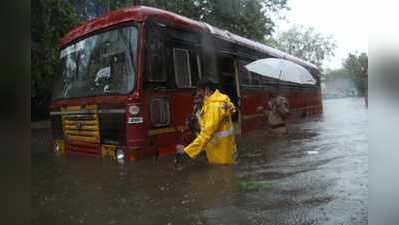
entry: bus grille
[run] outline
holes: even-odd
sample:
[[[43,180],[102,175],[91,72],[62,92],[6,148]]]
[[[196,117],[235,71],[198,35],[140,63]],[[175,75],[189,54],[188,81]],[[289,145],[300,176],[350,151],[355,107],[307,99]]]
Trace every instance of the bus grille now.
[[[62,122],[62,120],[61,115],[52,115],[50,116],[51,124],[51,129],[52,137],[54,140],[61,139],[61,141],[64,137]]]
[[[98,114],[70,114],[63,117],[64,125],[64,133],[67,139],[72,141],[76,141],[94,143],[100,143],[100,137],[99,130],[100,132]]]
[[[101,136],[101,143],[104,144],[118,145],[122,145],[125,143],[126,137],[126,129],[125,114],[123,113],[102,113],[104,114],[99,114],[99,118],[101,126],[100,130]]]

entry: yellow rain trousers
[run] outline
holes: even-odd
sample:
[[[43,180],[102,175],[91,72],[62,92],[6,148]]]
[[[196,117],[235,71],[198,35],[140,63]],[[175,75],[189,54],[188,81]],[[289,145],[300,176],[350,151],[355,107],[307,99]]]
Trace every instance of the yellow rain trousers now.
[[[235,163],[236,148],[235,141],[234,127],[230,116],[235,112],[235,108],[228,96],[223,94],[216,90],[212,95],[205,99],[201,112],[200,126],[201,130],[194,141],[183,150],[192,158],[196,158],[200,152],[205,150],[206,152],[209,163],[218,164],[228,164]]]

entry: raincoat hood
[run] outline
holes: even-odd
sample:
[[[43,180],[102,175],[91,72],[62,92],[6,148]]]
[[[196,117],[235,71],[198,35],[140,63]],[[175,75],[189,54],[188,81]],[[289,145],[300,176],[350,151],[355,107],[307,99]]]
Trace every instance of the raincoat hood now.
[[[205,99],[204,104],[216,103],[216,102],[224,104],[224,106],[222,112],[222,116],[224,117],[231,116],[236,111],[234,105],[230,100],[230,99],[227,95],[223,94],[218,90],[215,90],[213,94],[207,98]]]

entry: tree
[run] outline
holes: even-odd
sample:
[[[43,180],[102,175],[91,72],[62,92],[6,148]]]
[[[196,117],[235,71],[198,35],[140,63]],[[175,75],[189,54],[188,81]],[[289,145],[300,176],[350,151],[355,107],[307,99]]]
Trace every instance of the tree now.
[[[267,15],[266,11],[272,11],[270,4],[268,9],[265,4],[271,1],[247,0],[238,0],[220,1],[214,0],[212,1],[206,1],[206,6],[199,18],[204,21],[217,27],[228,30],[239,35],[262,42],[265,42],[265,35],[272,35],[274,24],[271,18]],[[287,5],[283,4],[275,7],[283,8]],[[277,1],[281,3],[283,1]]]
[[[89,20],[104,14],[109,11],[128,6],[137,5],[141,3],[143,1],[133,0],[66,0],[74,9],[75,11],[78,15],[80,20],[83,21]]]
[[[342,97],[347,96],[352,96],[356,93],[356,88],[352,79],[349,72],[346,69],[342,68],[338,68],[340,69],[330,70],[325,70],[326,74],[323,80],[324,85],[325,89],[323,90],[325,95],[330,96],[337,95]]]
[[[367,53],[363,53],[359,54],[349,53],[347,58],[343,61],[342,68],[334,70],[330,70],[326,71],[326,75],[324,78],[324,82],[327,86],[332,83],[338,83],[334,81],[341,80],[345,80],[350,81],[352,85],[357,91],[358,95],[363,96],[367,93],[367,89],[368,67],[368,57]]]
[[[217,27],[228,30],[232,32],[258,41],[265,42],[265,36],[273,33],[275,25],[270,15],[279,11],[287,8],[287,0],[172,0],[142,0],[138,1],[130,0],[70,0],[83,21],[101,15],[107,11],[130,5],[134,5],[138,4],[160,8],[197,20],[206,22]]]
[[[334,51],[337,46],[335,41],[332,36],[326,36],[322,34],[317,32],[313,27],[306,27],[299,25],[295,25],[287,31],[283,32],[277,36],[277,47],[281,50],[285,52],[293,55],[310,62],[320,67],[321,67],[324,61],[330,57],[334,56]]]
[[[31,41],[32,45],[31,56],[31,91],[32,119],[38,119],[38,117],[46,117],[48,104],[50,100],[53,82],[58,73],[58,44],[60,39],[65,33],[79,22],[77,14],[74,11],[72,7],[63,0],[38,0],[32,2],[31,10],[32,14],[31,33]]]
[[[356,86],[361,95],[364,96],[366,93],[367,89],[368,67],[368,57],[367,53],[362,53],[358,55],[351,53],[349,53],[347,58],[345,59],[343,63],[343,67],[348,71]]]

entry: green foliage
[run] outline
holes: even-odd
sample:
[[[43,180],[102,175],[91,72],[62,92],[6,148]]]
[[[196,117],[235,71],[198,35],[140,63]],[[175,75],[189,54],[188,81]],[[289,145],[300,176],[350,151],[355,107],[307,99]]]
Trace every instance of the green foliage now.
[[[96,0],[68,0],[74,7],[81,20],[91,19],[100,15],[108,11],[127,6],[138,4],[155,7],[174,12],[193,19],[203,21],[218,27],[232,32],[258,41],[265,42],[265,35],[271,35],[275,25],[270,15],[274,13],[278,13],[280,10],[287,9],[287,0],[172,0]]]
[[[361,78],[363,78],[367,77],[368,73],[368,56],[366,53],[362,53],[358,55],[357,55],[350,53],[343,63],[344,68],[351,72],[354,76]]]
[[[310,62],[320,67],[321,67],[324,61],[330,57],[334,56],[334,51],[337,46],[335,41],[332,36],[326,36],[319,33],[312,27],[306,27],[299,25],[295,25],[287,31],[280,34],[277,38],[278,48],[285,52],[293,55]]]
[[[264,42],[265,35],[270,35],[273,30],[271,29],[274,25],[270,18],[267,17],[261,1],[253,0],[233,0],[231,1],[209,1],[208,10],[203,13],[202,20],[217,27],[225,29],[248,38]]]
[[[343,67],[348,71],[351,76],[352,79],[356,85],[361,95],[365,95],[365,93],[367,90],[368,67],[368,57],[367,53],[362,53],[358,55],[350,53],[343,63]]]
[[[356,55],[358,54],[349,53],[347,58],[343,61],[343,67],[335,70],[326,71],[325,82],[327,83],[337,79],[342,79],[351,80],[355,86],[358,91],[359,95],[363,96],[366,94],[367,90],[368,66],[368,57],[367,53],[363,53]]]
[[[326,71],[325,80],[330,80],[338,78],[350,78],[351,76],[350,72],[344,68],[340,68],[338,69],[332,70],[328,70]]]
[[[58,73],[58,44],[61,37],[70,29],[78,23],[77,16],[72,8],[62,0],[37,0],[32,3],[31,10],[32,14],[31,31],[31,41],[32,45],[31,56],[31,93],[32,119],[42,116],[35,113],[45,111],[46,113],[54,80]]]
[[[137,4],[137,3],[141,1],[135,0],[67,0],[68,3],[72,6],[79,17],[80,20],[85,21],[99,16],[109,11],[116,10],[116,9]]]
[[[143,5],[153,6],[171,11],[199,21],[203,21],[220,28],[225,29],[242,36],[262,42],[265,42],[265,36],[272,34],[275,24],[269,16],[271,14],[287,8],[287,0],[177,0],[173,1],[161,0],[141,0]]]

